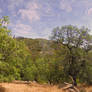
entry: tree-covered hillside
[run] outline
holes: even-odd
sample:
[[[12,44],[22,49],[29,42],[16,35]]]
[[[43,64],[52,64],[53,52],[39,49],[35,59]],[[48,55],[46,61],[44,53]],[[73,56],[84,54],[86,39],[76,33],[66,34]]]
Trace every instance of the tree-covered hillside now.
[[[43,83],[51,83],[56,84],[61,83],[65,82],[63,81],[70,82],[72,77],[74,85],[77,85],[77,83],[81,83],[92,84],[92,40],[92,35],[90,35],[89,29],[84,27],[80,28],[70,25],[64,26],[60,28],[58,27],[53,30],[50,40],[40,39],[32,39],[20,37],[15,38],[11,36],[11,32],[6,25],[7,23],[8,25],[8,17],[2,17],[4,18],[0,19],[0,80],[1,82],[5,81],[22,80],[31,81],[35,81]]]

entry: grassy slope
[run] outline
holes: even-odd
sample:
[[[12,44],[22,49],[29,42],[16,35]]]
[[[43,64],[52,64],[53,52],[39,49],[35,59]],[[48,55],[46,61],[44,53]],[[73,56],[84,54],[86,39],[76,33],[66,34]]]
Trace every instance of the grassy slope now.
[[[46,55],[53,55],[53,48],[51,47],[52,41],[44,39],[38,39],[24,38],[17,38],[17,40],[21,40],[24,41],[29,50],[31,55],[34,57],[34,56],[37,57],[35,56],[40,56],[44,57]]]

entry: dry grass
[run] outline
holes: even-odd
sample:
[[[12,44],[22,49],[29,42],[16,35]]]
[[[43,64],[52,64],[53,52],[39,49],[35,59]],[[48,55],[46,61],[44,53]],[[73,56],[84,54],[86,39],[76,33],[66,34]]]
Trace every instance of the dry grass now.
[[[84,88],[86,89],[86,92],[92,92],[92,86]]]
[[[63,90],[58,88],[58,86],[44,85],[46,84],[42,85],[36,83],[24,84],[19,83],[21,84],[17,83],[19,84],[13,83],[0,83],[0,92],[65,92]],[[86,91],[87,92],[92,92],[92,87],[85,87]],[[67,90],[67,92],[68,92],[68,91]]]
[[[26,84],[22,84],[8,83],[1,83],[0,86],[0,92],[63,92],[62,89],[58,89],[58,87],[56,86],[45,85],[41,85],[36,83]]]

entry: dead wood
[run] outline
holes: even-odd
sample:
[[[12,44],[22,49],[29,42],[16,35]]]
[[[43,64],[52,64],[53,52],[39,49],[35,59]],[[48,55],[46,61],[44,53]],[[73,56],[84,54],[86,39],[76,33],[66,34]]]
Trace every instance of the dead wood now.
[[[65,86],[61,89],[65,90],[69,90],[69,92],[80,92],[79,89],[72,84],[64,82],[65,84]]]

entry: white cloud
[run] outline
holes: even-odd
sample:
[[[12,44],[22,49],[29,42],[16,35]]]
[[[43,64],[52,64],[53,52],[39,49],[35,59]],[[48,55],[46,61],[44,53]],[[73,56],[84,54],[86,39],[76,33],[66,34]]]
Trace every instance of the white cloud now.
[[[60,8],[61,10],[65,10],[67,12],[71,12],[72,11],[72,7],[71,3],[73,3],[75,1],[73,0],[72,1],[70,4],[69,0],[61,0],[60,4]]]
[[[28,9],[35,10],[33,9],[38,9],[39,7],[38,3],[36,2],[28,2],[26,8]]]
[[[38,4],[34,2],[29,2],[31,3],[28,3],[25,9],[20,9],[18,12],[18,14],[20,14],[22,19],[24,20],[27,19],[31,22],[35,20],[40,20],[40,16],[37,10],[39,9],[39,5]]]
[[[88,28],[92,30],[92,22],[91,18],[92,16],[90,16],[87,14],[83,16],[81,20],[82,21],[81,24]]]
[[[50,37],[52,30],[51,32],[51,28],[46,28],[46,29],[41,31],[40,29],[38,32],[34,30],[33,29],[30,25],[24,24],[20,22],[22,21],[17,21],[17,23],[15,24],[12,23],[8,26],[10,26],[12,31],[12,35],[14,35],[16,37],[21,37],[34,38],[40,38],[49,39],[49,35]]]
[[[12,24],[11,22],[10,27],[12,27],[12,34],[16,36],[20,36],[32,38],[39,38],[39,35],[34,31],[33,30],[31,26],[26,24],[20,23],[22,22],[17,22],[16,24]]]
[[[47,28],[45,29],[41,32],[38,34],[40,34],[40,38],[49,39],[51,35],[52,30],[51,32],[52,28]]]
[[[9,2],[8,6],[8,10],[13,11],[14,11],[14,9],[22,3],[25,1],[23,0],[11,0],[7,1]]]
[[[31,26],[23,24],[16,24],[14,28],[14,30],[20,34],[25,34],[23,35],[28,34],[29,34],[32,29]]]
[[[92,8],[91,8],[89,9],[88,10],[88,15],[92,15]]]
[[[0,9],[0,13],[2,13],[2,9]]]
[[[20,15],[21,13],[21,18],[24,19],[28,19],[30,22],[34,20],[39,20],[40,18],[38,14],[35,10],[30,10],[24,9],[20,9],[19,12]]]

